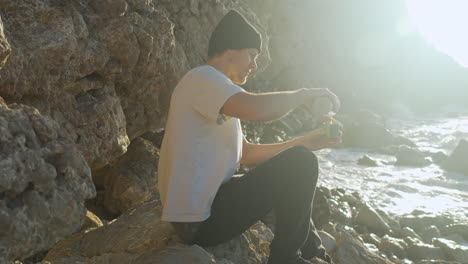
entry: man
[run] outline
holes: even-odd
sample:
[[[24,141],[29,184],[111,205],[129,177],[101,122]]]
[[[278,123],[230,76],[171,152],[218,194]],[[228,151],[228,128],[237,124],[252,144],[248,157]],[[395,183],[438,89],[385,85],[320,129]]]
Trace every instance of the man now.
[[[255,29],[236,11],[230,11],[218,24],[210,39],[207,64],[192,69],[180,80],[173,93],[159,163],[159,186],[163,208],[162,220],[172,222],[178,235],[187,243],[194,243],[204,246],[213,246],[226,241],[240,234],[273,209],[276,217],[275,235],[268,264],[303,264],[311,263],[307,260],[316,256],[332,263],[325,251],[311,221],[311,206],[318,177],[318,158],[310,151],[335,146],[341,139],[329,140],[322,129],[313,131],[302,137],[279,144],[259,145],[251,144],[243,137],[239,120],[267,121],[279,118],[298,106],[309,103],[320,96],[327,96],[338,106],[339,102],[336,96],[327,89],[301,89],[292,91],[257,94],[249,93],[237,85],[245,84],[250,73],[257,69],[256,59],[261,50],[261,38]],[[241,177],[233,177],[239,162],[252,169]]]

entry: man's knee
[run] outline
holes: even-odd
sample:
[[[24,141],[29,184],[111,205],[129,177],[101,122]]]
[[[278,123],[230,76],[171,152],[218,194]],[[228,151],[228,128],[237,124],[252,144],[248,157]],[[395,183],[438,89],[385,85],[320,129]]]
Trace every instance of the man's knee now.
[[[289,156],[291,161],[289,165],[296,173],[295,177],[299,177],[303,181],[316,181],[318,176],[318,159],[316,155],[310,150],[303,146],[296,146],[290,148],[286,150],[284,154]]]

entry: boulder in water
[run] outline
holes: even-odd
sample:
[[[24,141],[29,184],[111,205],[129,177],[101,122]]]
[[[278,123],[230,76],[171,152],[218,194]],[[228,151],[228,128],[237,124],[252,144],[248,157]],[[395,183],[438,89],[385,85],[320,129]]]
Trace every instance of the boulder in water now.
[[[445,162],[443,166],[446,169],[462,173],[468,176],[468,164],[467,160],[468,154],[468,141],[466,140],[461,140],[453,152]]]
[[[381,236],[382,236],[389,232],[390,231],[390,227],[378,213],[372,208],[365,204],[362,204],[360,207],[357,215],[355,221],[356,224],[364,226],[371,232],[375,233]]]

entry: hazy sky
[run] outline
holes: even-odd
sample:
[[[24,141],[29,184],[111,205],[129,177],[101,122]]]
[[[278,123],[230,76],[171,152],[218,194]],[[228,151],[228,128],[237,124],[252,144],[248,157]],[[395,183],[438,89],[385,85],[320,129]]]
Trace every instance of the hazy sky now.
[[[406,0],[409,15],[411,20],[418,31],[433,45],[439,50],[447,54],[464,67],[468,68],[468,34],[465,32],[468,27],[468,0]]]

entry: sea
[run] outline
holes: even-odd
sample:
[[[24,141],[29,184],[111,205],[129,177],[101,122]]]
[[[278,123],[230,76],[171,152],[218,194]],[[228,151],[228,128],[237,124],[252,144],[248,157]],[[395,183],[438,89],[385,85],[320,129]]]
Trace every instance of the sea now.
[[[332,188],[338,187],[350,191],[356,191],[371,205],[384,211],[390,216],[397,217],[413,213],[429,215],[443,215],[451,218],[459,223],[468,223],[468,175],[445,170],[435,163],[425,167],[410,167],[394,165],[397,157],[372,151],[367,149],[345,148],[337,149],[325,149],[317,152],[320,162],[321,173],[320,184]],[[440,111],[436,114],[416,115],[407,113],[398,115],[386,119],[386,127],[395,134],[411,139],[421,151],[438,152],[443,152],[450,155],[461,139],[468,139],[468,111],[459,109],[455,112],[449,109],[445,111]],[[356,164],[364,154],[378,161],[379,167],[368,167]]]

